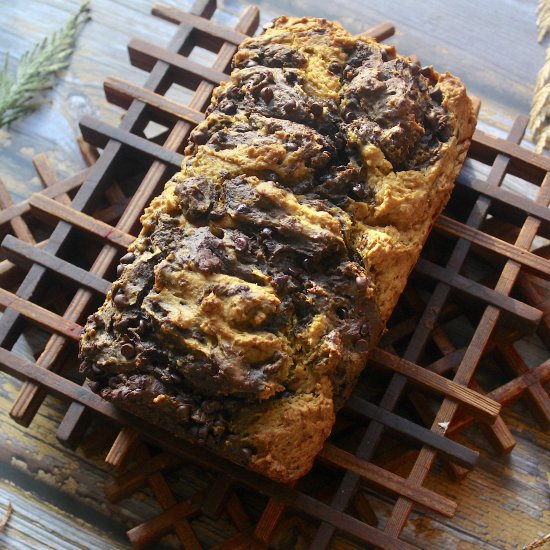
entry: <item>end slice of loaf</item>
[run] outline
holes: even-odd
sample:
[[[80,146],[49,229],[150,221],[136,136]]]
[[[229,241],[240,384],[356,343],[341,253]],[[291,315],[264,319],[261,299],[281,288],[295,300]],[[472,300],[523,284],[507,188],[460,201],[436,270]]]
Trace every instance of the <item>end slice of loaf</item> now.
[[[262,35],[245,40],[234,57],[231,78],[216,89],[206,118],[192,133],[181,172],[175,175],[144,212],[141,233],[122,259],[118,277],[101,308],[89,318],[80,342],[82,369],[93,389],[106,399],[195,443],[205,445],[234,461],[284,483],[306,474],[330,433],[336,413],[348,397],[403,288],[430,229],[447,201],[467,152],[476,119],[462,82],[452,75],[421,67],[367,37],[353,37],[338,24],[321,19],[280,17]]]

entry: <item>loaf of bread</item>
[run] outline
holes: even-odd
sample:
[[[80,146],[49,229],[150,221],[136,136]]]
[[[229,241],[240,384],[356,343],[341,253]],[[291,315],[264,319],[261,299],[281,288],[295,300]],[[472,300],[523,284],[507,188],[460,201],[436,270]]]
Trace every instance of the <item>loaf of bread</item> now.
[[[181,172],[174,176],[141,216],[143,230],[120,262],[117,278],[99,311],[89,317],[80,342],[81,368],[92,388],[104,398],[196,444],[204,445],[229,459],[284,483],[305,475],[329,435],[337,412],[350,394],[371,349],[375,345],[419,255],[430,228],[447,201],[466,154],[475,125],[475,115],[462,83],[454,76],[421,66],[365,36],[353,37],[338,24],[321,19],[280,17],[260,36],[245,40],[235,55],[230,80],[216,88],[206,118],[191,134]]]

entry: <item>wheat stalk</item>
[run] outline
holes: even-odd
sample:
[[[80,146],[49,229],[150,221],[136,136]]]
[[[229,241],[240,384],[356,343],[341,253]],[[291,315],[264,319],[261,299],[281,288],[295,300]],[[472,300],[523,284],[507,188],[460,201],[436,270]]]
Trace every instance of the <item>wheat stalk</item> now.
[[[89,2],[86,0],[72,16],[64,27],[43,40],[21,56],[14,75],[9,72],[9,52],[5,55],[4,65],[0,73],[0,127],[5,125],[34,110],[37,106],[36,94],[53,87],[55,74],[68,66],[68,61],[74,49],[75,41],[79,30],[89,18]]]
[[[3,518],[0,521],[0,533],[3,532],[6,527],[7,526],[13,511],[12,503],[8,501],[7,508]]]
[[[538,5],[537,12],[537,22],[536,20],[538,31],[538,43],[542,42],[547,33],[550,32],[550,3],[546,0],[540,0]]]
[[[545,63],[537,75],[530,114],[529,124],[536,147],[537,152],[539,153],[550,144],[550,45],[547,50]],[[539,0],[537,11],[538,42],[541,42],[550,31],[550,0]]]

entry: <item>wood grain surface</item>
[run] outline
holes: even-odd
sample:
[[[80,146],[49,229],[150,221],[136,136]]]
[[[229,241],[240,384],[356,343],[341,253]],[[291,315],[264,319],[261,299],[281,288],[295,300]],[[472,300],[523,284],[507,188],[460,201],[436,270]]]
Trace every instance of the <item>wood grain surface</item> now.
[[[281,14],[322,16],[339,20],[355,34],[389,18],[398,30],[392,40],[403,54],[417,54],[424,63],[452,71],[463,78],[471,91],[482,99],[479,128],[497,136],[505,135],[515,114],[527,114],[536,73],[544,61],[544,47],[536,43],[536,0],[437,1],[377,0],[350,2],[342,0],[261,0],[262,22]],[[55,438],[55,429],[66,407],[49,396],[28,430],[12,422],[7,414],[21,384],[0,373],[0,517],[11,500],[14,513],[0,537],[0,549],[130,548],[125,531],[160,511],[146,490],[115,504],[108,503],[103,490],[110,474],[101,454],[67,451]],[[150,16],[151,2],[143,0],[91,0],[92,20],[82,32],[70,66],[61,76],[54,90],[46,94],[42,105],[34,114],[0,131],[0,173],[14,201],[21,201],[41,187],[31,160],[40,151],[56,164],[59,177],[69,176],[84,168],[76,141],[79,119],[90,114],[115,127],[122,112],[104,99],[103,82],[110,75],[137,85],[143,83],[147,74],[129,65],[126,46],[132,38],[164,46],[175,32],[172,24]],[[517,549],[550,531],[550,434],[542,432],[521,401],[505,410],[504,419],[519,443],[510,455],[496,458],[479,433],[469,429],[483,451],[478,467],[461,483],[452,482],[442,469],[430,477],[426,486],[459,503],[455,517],[445,518],[429,512],[413,514],[402,539],[425,549]],[[8,51],[11,62],[45,35],[62,26],[80,2],[71,0],[0,1],[0,55]],[[198,540],[208,546],[220,541],[225,524],[203,518],[193,525]],[[234,0],[227,0],[213,20],[232,25],[243,7]],[[547,351],[535,337],[520,350],[534,365],[544,361]],[[176,484],[181,487],[201,485],[192,468],[184,469]],[[389,507],[382,499],[369,495],[369,500],[382,522]],[[195,61],[211,63],[214,56],[199,48],[193,54]],[[108,441],[117,434],[105,425],[97,435]],[[174,535],[165,538],[163,548],[179,547]],[[168,99],[186,98],[185,91],[169,90]],[[170,0],[170,4],[186,9],[191,2]],[[410,465],[402,462],[395,471],[406,471]],[[350,547],[336,541],[336,547]]]

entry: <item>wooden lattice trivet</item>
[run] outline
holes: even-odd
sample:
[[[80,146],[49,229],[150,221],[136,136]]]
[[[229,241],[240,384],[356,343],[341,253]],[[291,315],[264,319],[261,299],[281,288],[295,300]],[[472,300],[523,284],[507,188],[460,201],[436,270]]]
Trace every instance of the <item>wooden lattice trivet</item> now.
[[[149,484],[163,511],[127,533],[138,549],[173,531],[185,549],[203,548],[192,525],[198,515],[229,517],[234,529],[216,548],[262,548],[277,542],[276,526],[293,511],[300,515],[293,525],[315,550],[328,547],[336,531],[349,539],[382,548],[405,549],[414,547],[399,537],[415,504],[451,517],[457,504],[422,486],[438,456],[458,478],[474,466],[478,452],[449,438],[478,420],[499,453],[511,450],[516,442],[499,414],[502,406],[524,395],[544,427],[550,426],[550,399],[544,386],[550,379],[550,361],[528,368],[513,343],[537,331],[547,349],[550,345],[550,254],[547,246],[537,254],[530,251],[536,238],[550,236],[550,160],[520,147],[527,120],[518,117],[507,139],[498,139],[477,130],[469,157],[471,165],[484,166],[485,178],[463,171],[450,204],[436,226],[379,347],[372,354],[359,386],[343,411],[313,471],[293,487],[281,485],[246,470],[117,410],[81,385],[76,370],[76,345],[83,320],[99,305],[113,278],[118,258],[136,233],[140,213],[179,165],[189,132],[202,118],[214,86],[225,77],[238,43],[256,31],[260,12],[252,5],[243,12],[234,30],[210,21],[216,7],[213,1],[197,0],[189,12],[156,4],[153,13],[178,25],[176,34],[166,49],[134,39],[128,46],[132,63],[151,73],[143,88],[113,77],[104,82],[108,100],[128,110],[117,128],[87,117],[80,123],[85,142],[80,145],[90,168],[61,182],[43,155],[34,159],[44,189],[18,204],[12,204],[6,189],[0,184],[0,226],[7,235],[2,244],[0,306],[4,311],[0,324],[0,368],[26,381],[9,414],[20,424],[29,425],[48,392],[70,401],[69,408],[56,434],[68,446],[76,446],[87,433],[92,411],[123,427],[106,459],[122,472],[107,486],[107,498],[116,501]],[[169,472],[192,462],[205,477],[200,489],[182,499],[170,484]],[[34,357],[25,358],[16,352],[19,339],[26,336],[30,323],[42,327],[47,338]],[[501,184],[512,174],[537,190],[535,199],[511,192]],[[212,67],[205,67],[189,57],[195,45],[217,54]],[[187,106],[164,96],[173,84],[193,92]],[[260,515],[249,510],[245,489],[264,498]],[[369,31],[378,41],[391,36],[394,27],[385,23]],[[166,128],[150,140],[144,135],[151,121]],[[389,508],[383,514],[372,506],[380,494]],[[494,370],[510,370],[505,380],[494,383]],[[455,331],[457,319],[463,328],[459,339]],[[104,150],[97,160],[95,146]]]

